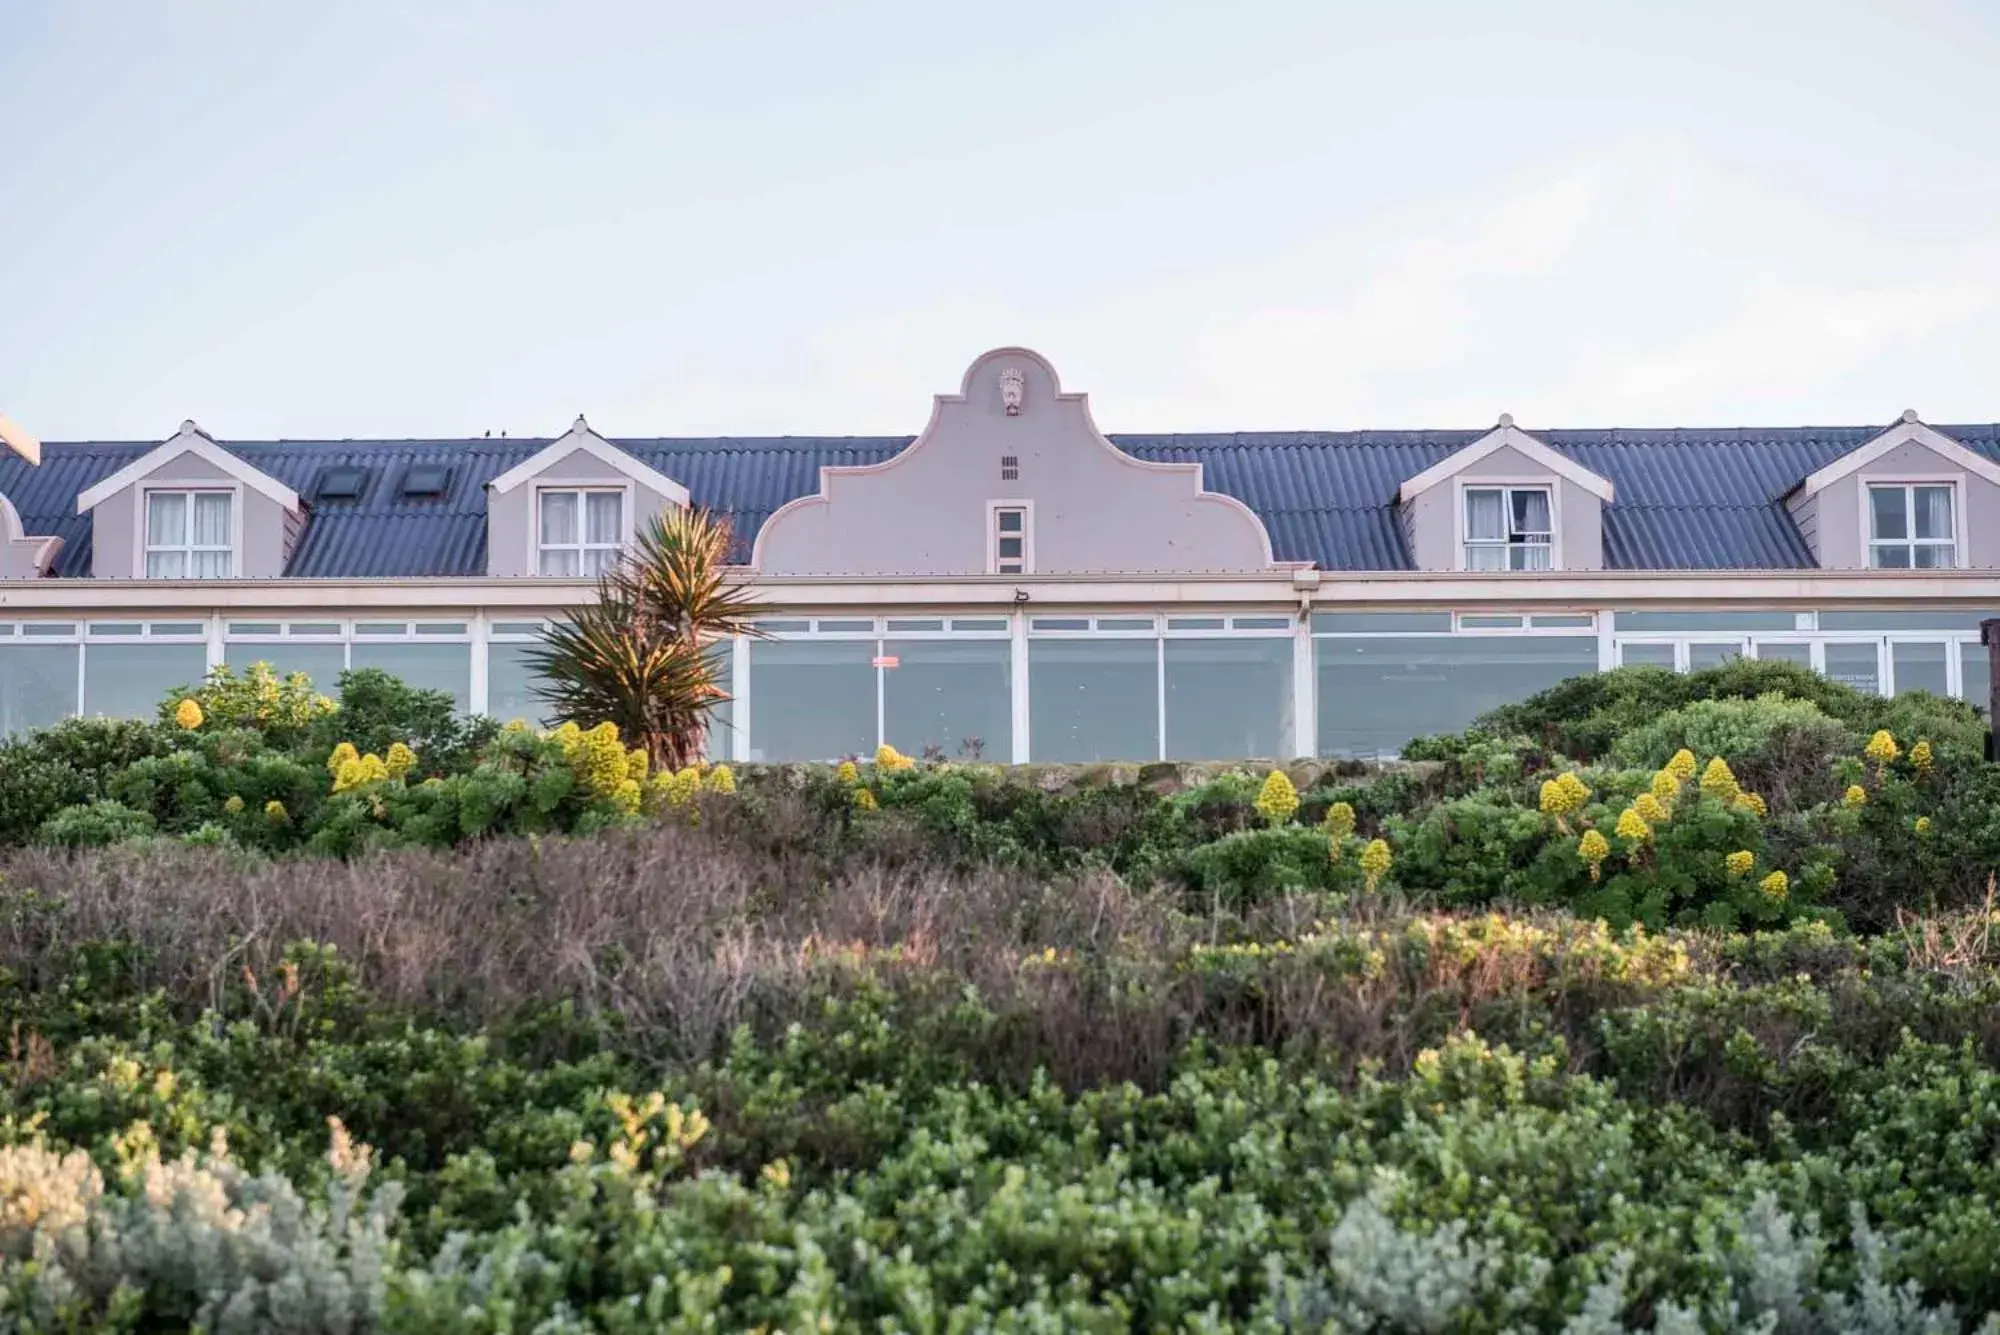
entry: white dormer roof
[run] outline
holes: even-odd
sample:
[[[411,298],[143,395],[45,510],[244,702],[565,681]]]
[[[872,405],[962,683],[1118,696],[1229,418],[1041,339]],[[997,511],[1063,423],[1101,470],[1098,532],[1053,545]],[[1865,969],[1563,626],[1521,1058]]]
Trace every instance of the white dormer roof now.
[[[1895,425],[1807,477],[1799,489],[1806,495],[1811,495],[1865,467],[1905,444],[1916,444],[1940,456],[1955,467],[2000,486],[2000,465],[1971,450],[1960,442],[1922,423],[1915,410],[1905,410]]]
[[[1468,467],[1505,448],[1512,448],[1552,474],[1571,482],[1609,504],[1615,497],[1611,481],[1566,457],[1515,426],[1510,415],[1502,414],[1495,428],[1436,464],[1402,483],[1398,493],[1400,501],[1406,504],[1433,486],[1451,479]]]
[[[184,454],[193,454],[249,487],[265,495],[286,509],[295,511],[300,508],[300,499],[293,490],[216,444],[193,420],[185,420],[176,434],[128,465],[80,493],[77,500],[77,513],[84,514],[115,494],[144,480],[160,470],[161,466]]]
[[[683,485],[647,466],[625,451],[613,445],[590,428],[583,416],[579,414],[570,431],[521,463],[490,481],[486,486],[493,494],[504,494],[539,476],[554,464],[579,451],[590,455],[622,475],[681,506],[689,505],[689,493]]]

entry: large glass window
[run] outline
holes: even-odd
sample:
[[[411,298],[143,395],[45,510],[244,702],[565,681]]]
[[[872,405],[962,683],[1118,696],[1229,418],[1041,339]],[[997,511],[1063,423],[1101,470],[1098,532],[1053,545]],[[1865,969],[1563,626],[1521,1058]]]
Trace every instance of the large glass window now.
[[[1879,568],[1949,568],[1955,566],[1954,488],[1949,485],[1892,485],[1872,484],[1867,488],[1870,529],[1870,565]]]
[[[1961,697],[1984,711],[1990,709],[1991,693],[1991,664],[1988,647],[1978,643],[1961,643],[1962,678],[1961,683]]]
[[[299,641],[280,642],[226,642],[224,648],[225,662],[240,672],[257,662],[265,662],[280,678],[296,672],[305,673],[319,691],[331,696],[337,693],[339,675],[345,668],[346,645],[340,643]]]
[[[1948,696],[1948,645],[1942,642],[1892,642],[1890,649],[1892,659],[1894,688],[1897,694],[1915,690],[1923,690],[1939,696]]]
[[[836,761],[851,756],[869,757],[877,746],[877,676],[874,640],[753,640],[750,645],[750,759],[760,761]]]
[[[546,725],[548,705],[536,688],[540,678],[528,665],[529,656],[538,646],[527,642],[494,642],[489,645],[488,658],[487,715],[504,722],[518,719],[537,725]]]
[[[1861,643],[1841,642],[1827,643],[1824,647],[1824,673],[1828,678],[1865,692],[1880,693],[1879,646],[1873,641]]]
[[[76,712],[78,701],[78,673],[80,646],[72,644],[13,643],[0,643],[0,736],[16,735],[55,724]]]
[[[1740,640],[1724,641],[1696,641],[1689,645],[1689,670],[1694,671],[1717,667],[1743,657],[1743,646]]]
[[[1473,571],[1550,570],[1553,532],[1550,491],[1547,487],[1467,487],[1464,491],[1465,569]]]
[[[883,647],[885,740],[913,757],[933,748],[948,758],[979,758],[1004,762],[1012,757],[1011,644],[1001,639],[961,640],[888,640]]]
[[[177,687],[199,685],[206,673],[206,648],[200,643],[92,643],[86,646],[83,709],[84,716],[152,718],[163,698]]]
[[[1626,642],[1618,646],[1618,663],[1624,667],[1653,666],[1674,670],[1677,666],[1675,645],[1671,643],[1655,642]]]
[[[1289,736],[1292,713],[1292,641],[1287,638],[1215,637],[1165,640],[1166,756],[1179,760],[1274,758],[1290,756]]]
[[[1756,657],[1763,661],[1783,661],[1806,667],[1811,667],[1811,645],[1803,642],[1769,641],[1760,641],[1755,644]]]
[[[623,540],[623,516],[624,494],[622,490],[541,488],[537,493],[539,509],[538,524],[538,570],[543,576],[598,576],[616,565]]]
[[[1487,710],[1518,701],[1570,677],[1597,670],[1596,638],[1438,636],[1421,638],[1323,639],[1316,641],[1320,756],[1393,756],[1413,737],[1461,729]]]
[[[232,493],[228,491],[154,490],[145,492],[145,577],[167,579],[222,579],[232,575]]]
[[[358,641],[351,646],[350,664],[354,669],[375,668],[389,673],[411,687],[444,691],[452,696],[458,711],[465,712],[470,708],[470,644],[463,642],[383,641],[377,642]]]
[[[1156,760],[1160,753],[1158,706],[1158,641],[1152,638],[1030,639],[1030,752],[1037,763]]]

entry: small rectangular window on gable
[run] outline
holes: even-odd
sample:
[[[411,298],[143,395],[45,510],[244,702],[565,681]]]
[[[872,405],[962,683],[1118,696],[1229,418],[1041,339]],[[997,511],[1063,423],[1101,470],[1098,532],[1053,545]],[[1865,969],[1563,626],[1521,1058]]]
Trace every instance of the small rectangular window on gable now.
[[[990,506],[989,555],[988,567],[991,574],[1024,574],[1033,572],[1029,511],[1028,506],[1002,503]]]
[[[156,489],[144,492],[144,577],[155,579],[227,579],[233,574],[233,491]]]
[[[1468,487],[1464,489],[1463,568],[1469,571],[1528,571],[1552,569],[1553,533],[1551,491],[1543,486],[1518,487]]]
[[[1872,484],[1867,487],[1869,526],[1869,566],[1886,569],[1946,569],[1956,567],[1955,488],[1949,484],[1928,485]]]
[[[624,494],[623,490],[551,487],[537,490],[537,571],[545,577],[597,577],[615,568],[625,540]]]

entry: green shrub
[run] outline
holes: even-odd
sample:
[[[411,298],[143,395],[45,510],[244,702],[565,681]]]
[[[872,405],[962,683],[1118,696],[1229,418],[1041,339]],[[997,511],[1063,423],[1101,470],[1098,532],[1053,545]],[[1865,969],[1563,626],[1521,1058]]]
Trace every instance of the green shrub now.
[[[133,809],[115,800],[100,800],[96,802],[65,807],[44,821],[38,831],[38,838],[44,842],[70,847],[100,847],[152,833],[158,824],[150,813]]]
[[[177,716],[182,702],[192,698],[200,709],[203,722],[198,726],[213,729],[252,729],[262,734],[273,748],[287,749],[304,742],[316,723],[338,711],[334,701],[317,691],[308,675],[296,672],[280,678],[265,661],[250,664],[240,675],[230,664],[215,665],[199,685],[169,691],[158,709],[161,726],[180,726]]]

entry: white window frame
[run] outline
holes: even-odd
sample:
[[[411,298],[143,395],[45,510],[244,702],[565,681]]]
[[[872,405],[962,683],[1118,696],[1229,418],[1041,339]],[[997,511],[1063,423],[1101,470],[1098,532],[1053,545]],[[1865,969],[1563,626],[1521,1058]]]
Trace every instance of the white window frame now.
[[[535,578],[578,578],[595,580],[596,576],[582,573],[584,552],[603,550],[605,544],[584,542],[583,536],[587,529],[587,502],[580,498],[587,493],[617,493],[621,498],[620,532],[616,554],[621,556],[631,548],[635,532],[635,486],[629,481],[552,481],[534,486],[527,533],[528,553],[527,568]],[[579,494],[579,543],[545,547],[540,538],[541,527],[540,516],[545,496],[552,493]],[[573,577],[542,574],[542,555],[545,550],[573,550],[579,553],[579,574]]]
[[[1872,570],[1908,570],[1919,571],[1964,569],[1967,561],[1964,474],[1953,475],[1905,476],[1863,475],[1859,480],[1860,531],[1865,566]],[[1945,540],[1915,538],[1878,540],[1874,537],[1871,492],[1877,488],[1895,488],[1903,491],[1909,532],[1914,535],[1914,490],[1918,487],[1946,487],[1952,492],[1952,538],[1953,562],[1948,566],[1918,567],[1914,566],[1915,550],[1921,546],[1936,547],[1944,545]],[[1909,567],[1877,566],[1875,558],[1877,546],[1907,548],[1913,564]]]
[[[1564,569],[1561,544],[1562,524],[1562,490],[1558,480],[1545,477],[1474,477],[1456,479],[1454,490],[1454,539],[1455,569],[1466,573],[1515,575],[1554,572]],[[1527,490],[1538,490],[1548,495],[1550,518],[1549,564],[1547,572],[1508,569],[1497,571],[1472,570],[1468,558],[1467,511],[1467,493],[1471,490],[1498,490],[1504,493]],[[1498,547],[1510,551],[1517,546],[1525,548],[1532,544],[1500,544],[1481,542],[1482,547]],[[1511,524],[1511,499],[1508,499],[1508,516]]]
[[[152,578],[148,573],[148,557],[153,552],[181,552],[191,557],[195,551],[213,552],[214,547],[196,547],[192,542],[192,496],[199,493],[229,495],[231,504],[228,574],[222,578],[241,578],[244,540],[244,488],[241,482],[223,480],[190,479],[149,481],[138,489],[133,525],[135,561],[134,578]],[[150,542],[148,523],[151,495],[156,493],[177,493],[188,497],[187,525],[190,541],[179,545],[155,545]],[[182,575],[183,580],[212,578]]]
[[[1031,500],[988,500],[986,508],[986,569],[989,574],[1019,577],[1035,574],[1034,539],[1034,506]],[[1019,571],[1002,571],[998,549],[1001,536],[998,525],[1000,513],[1019,511],[1023,515],[1021,567]]]

